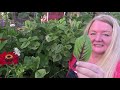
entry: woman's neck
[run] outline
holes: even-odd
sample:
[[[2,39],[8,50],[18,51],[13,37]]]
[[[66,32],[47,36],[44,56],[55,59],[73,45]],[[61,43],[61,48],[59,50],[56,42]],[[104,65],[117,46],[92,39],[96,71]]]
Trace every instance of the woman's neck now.
[[[102,56],[101,54],[92,53],[90,57],[89,62],[93,63],[97,63],[100,59]]]

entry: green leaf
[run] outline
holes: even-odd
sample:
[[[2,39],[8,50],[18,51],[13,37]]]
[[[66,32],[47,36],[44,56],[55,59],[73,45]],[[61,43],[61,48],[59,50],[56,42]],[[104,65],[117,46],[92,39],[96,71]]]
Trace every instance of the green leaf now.
[[[31,41],[32,39],[32,37],[30,37],[26,40]]]
[[[27,47],[30,43],[30,41],[26,41],[28,42],[23,42],[23,43],[20,48],[23,49]]]
[[[31,63],[31,58],[27,56],[25,56],[24,59],[24,64],[26,64],[26,65]]]
[[[31,25],[31,24],[30,20],[26,20],[25,23],[25,27],[29,28]]]
[[[62,25],[66,25],[66,21],[65,18],[61,18],[59,21],[60,25],[62,22]]]
[[[53,48],[55,48],[55,53],[60,53],[62,51],[63,47],[63,45],[61,44],[57,44],[59,45],[55,45],[57,46]]]
[[[58,28],[62,30],[65,30],[66,27],[65,26],[60,24],[61,25],[57,25]]]
[[[20,37],[19,42],[23,42],[27,41],[27,38],[21,38]]]
[[[52,44],[50,48],[53,53],[56,49],[55,47],[57,47],[57,43],[54,43],[53,46]]]
[[[69,50],[72,48],[72,47],[73,46],[69,45],[64,46]]]
[[[36,36],[33,36],[31,39],[31,41],[38,40],[40,39]]]
[[[91,54],[92,50],[91,42],[88,36],[86,35],[82,35],[82,36],[76,39],[73,53],[77,60],[81,60],[86,61],[88,60]]]
[[[3,36],[3,33],[0,33],[0,38],[4,37]]]
[[[15,69],[16,74],[18,78],[23,77],[23,74],[25,70],[25,66],[21,64],[19,64]]]
[[[35,70],[39,68],[40,61],[40,57],[39,56],[35,57],[32,56],[31,58],[32,60],[31,65],[31,69],[35,71]]]
[[[16,30],[12,29],[11,29],[7,31],[7,35],[14,36],[18,35],[17,34]]]
[[[3,41],[1,42],[0,40],[0,50],[4,47],[7,42],[7,40]]]
[[[35,78],[43,78],[46,74],[46,70],[44,69],[40,69],[36,71],[35,74]]]
[[[59,55],[55,55],[51,56],[53,57],[53,62],[55,62],[61,60],[62,58],[61,54],[57,54]]]
[[[51,32],[51,34],[46,35],[46,37],[45,37],[47,42],[50,42],[58,38],[58,36],[54,36]]]
[[[48,35],[46,37],[46,41],[48,42],[52,41],[51,37]]]
[[[41,61],[40,59],[40,65],[41,67],[45,67],[48,66],[49,60],[48,56],[41,53],[40,52],[40,57]]]
[[[26,20],[25,23],[25,28],[29,30],[31,30],[35,29],[37,25],[35,24],[38,24],[34,21]]]
[[[25,56],[24,60],[24,64],[27,68],[28,69],[32,69],[34,71],[38,69],[40,64],[40,57],[39,56],[35,57],[32,56],[32,57]]]
[[[35,50],[39,48],[40,44],[39,42],[32,42],[29,47],[31,49]]]

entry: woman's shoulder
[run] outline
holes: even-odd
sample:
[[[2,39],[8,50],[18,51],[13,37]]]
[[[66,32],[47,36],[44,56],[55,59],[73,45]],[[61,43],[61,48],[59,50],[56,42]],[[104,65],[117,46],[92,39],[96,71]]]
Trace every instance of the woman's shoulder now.
[[[120,60],[119,60],[116,67],[114,75],[114,78],[120,78]]]
[[[69,70],[66,76],[68,78],[77,78],[77,74],[73,71],[75,71],[76,63],[77,60],[76,59],[73,54],[72,56],[68,63],[69,65]]]
[[[72,56],[68,63],[69,65],[69,69],[75,70],[76,65],[76,61],[77,61],[75,57],[74,56],[73,54]]]

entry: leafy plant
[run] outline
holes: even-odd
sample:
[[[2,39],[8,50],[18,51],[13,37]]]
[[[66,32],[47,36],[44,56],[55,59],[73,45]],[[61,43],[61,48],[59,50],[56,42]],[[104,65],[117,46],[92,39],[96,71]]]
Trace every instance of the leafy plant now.
[[[76,38],[80,37],[83,33],[83,29],[85,25],[86,24],[82,21],[80,20],[84,20],[80,17],[74,19],[74,23],[72,26],[67,22],[66,18],[63,18],[59,20],[51,20],[45,23],[41,23],[40,20],[40,18],[38,14],[37,13],[34,19],[35,20],[27,20],[21,30],[14,28],[6,27],[1,30],[0,33],[4,33],[3,34],[7,40],[7,42],[1,50],[0,53],[4,52],[5,51],[12,51],[16,46],[20,51],[19,62],[17,65],[13,65],[2,67],[0,69],[1,73],[0,76],[7,78],[32,78],[63,78],[65,77],[68,70],[68,62],[70,59],[72,55]]]

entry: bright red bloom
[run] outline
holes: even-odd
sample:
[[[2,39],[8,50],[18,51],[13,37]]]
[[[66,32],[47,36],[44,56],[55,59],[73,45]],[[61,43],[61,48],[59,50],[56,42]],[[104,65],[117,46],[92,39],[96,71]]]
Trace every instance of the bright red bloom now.
[[[2,52],[4,53],[0,54],[0,64],[2,65],[6,65],[7,64],[8,65],[13,64],[17,64],[18,62],[19,57],[13,52]]]

